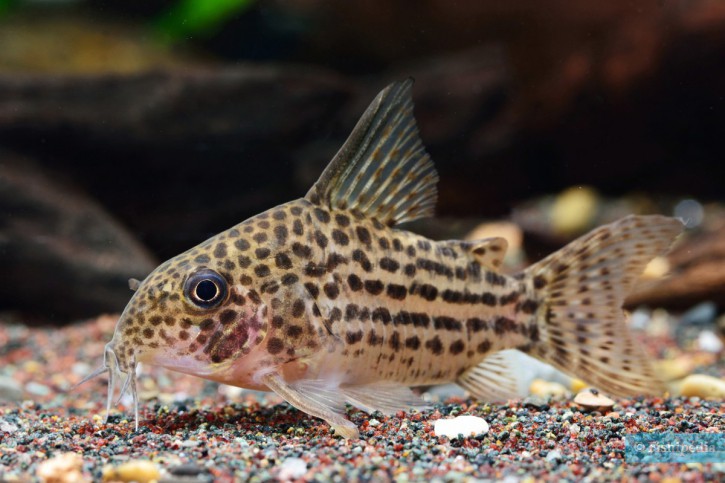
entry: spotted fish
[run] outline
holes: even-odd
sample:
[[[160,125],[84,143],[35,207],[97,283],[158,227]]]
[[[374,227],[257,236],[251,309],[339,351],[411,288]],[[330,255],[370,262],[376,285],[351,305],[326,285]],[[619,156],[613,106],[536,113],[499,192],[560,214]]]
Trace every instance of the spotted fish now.
[[[411,80],[390,85],[376,97],[338,153],[305,196],[250,218],[169,260],[132,288],[137,289],[118,321],[112,340],[106,345],[103,365],[88,377],[109,372],[108,409],[112,404],[115,383],[125,376],[122,394],[130,387],[138,427],[138,403],[134,368],[142,362],[240,387],[273,391],[298,409],[327,421],[337,433],[349,439],[359,436],[356,426],[345,417],[345,404],[385,413],[427,407],[408,387],[455,382],[482,400],[504,400],[517,397],[522,370],[515,351],[529,354],[614,395],[660,394],[665,391],[640,348],[629,336],[621,307],[623,299],[649,260],[665,251],[683,227],[679,220],[662,216],[630,216],[595,230],[520,273],[511,276],[499,272],[508,243],[502,237],[471,241],[433,241],[394,226],[433,214],[438,175],[419,138],[412,112]]]

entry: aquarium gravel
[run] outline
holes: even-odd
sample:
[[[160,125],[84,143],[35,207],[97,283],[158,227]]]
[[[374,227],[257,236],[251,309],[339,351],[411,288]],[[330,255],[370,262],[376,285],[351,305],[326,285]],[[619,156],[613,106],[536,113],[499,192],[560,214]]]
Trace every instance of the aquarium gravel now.
[[[275,396],[218,385],[167,371],[145,367],[139,379],[139,392],[143,400],[140,430],[134,431],[130,400],[123,399],[105,424],[105,380],[96,380],[69,391],[101,357],[103,346],[115,324],[115,317],[108,316],[64,328],[32,328],[17,324],[0,322],[0,481],[45,480],[48,470],[79,476],[68,465],[83,463],[79,473],[89,481],[150,481],[143,478],[188,482],[249,480],[380,481],[460,480],[470,477],[488,480],[524,481],[574,479],[633,479],[653,481],[701,481],[723,479],[725,463],[692,464],[627,464],[624,459],[624,434],[640,432],[722,433],[725,427],[722,401],[679,398],[618,399],[610,411],[590,411],[574,403],[573,397],[557,401],[530,398],[507,404],[489,404],[451,397],[425,413],[399,413],[391,417],[350,409],[348,416],[361,428],[361,440],[345,440],[332,434],[327,424],[290,407]],[[470,414],[485,419],[490,427],[486,434],[450,439],[433,435],[436,419]],[[668,345],[666,338],[653,338],[653,342]]]

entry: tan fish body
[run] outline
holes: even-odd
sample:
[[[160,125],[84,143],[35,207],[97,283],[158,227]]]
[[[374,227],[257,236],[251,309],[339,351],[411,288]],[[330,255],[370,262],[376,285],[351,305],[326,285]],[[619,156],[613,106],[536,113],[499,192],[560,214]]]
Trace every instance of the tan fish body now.
[[[661,216],[628,217],[594,231],[519,274],[509,277],[498,272],[508,244],[500,237],[471,242],[455,241],[434,242],[410,232],[394,229],[396,224],[432,214],[436,197],[437,174],[418,137],[412,114],[411,81],[389,85],[372,103],[341,150],[306,196],[251,218],[161,265],[140,284],[122,315],[106,349],[104,365],[88,377],[109,371],[109,409],[118,373],[124,374],[134,397],[138,425],[135,368],[139,361],[241,387],[274,391],[297,408],[327,421],[344,437],[357,437],[357,428],[343,416],[345,402],[370,412],[377,410],[387,413],[426,406],[408,387],[455,381],[481,399],[502,400],[518,397],[517,375],[521,372],[510,349],[521,350],[614,395],[653,394],[665,392],[641,351],[628,335],[621,307],[623,299],[649,260],[665,251],[683,226],[678,220]]]

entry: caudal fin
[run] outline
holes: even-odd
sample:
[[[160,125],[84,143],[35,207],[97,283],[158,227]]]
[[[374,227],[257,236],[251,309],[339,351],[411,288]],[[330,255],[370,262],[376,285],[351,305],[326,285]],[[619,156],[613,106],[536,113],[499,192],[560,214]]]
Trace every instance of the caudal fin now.
[[[537,293],[540,304],[537,312],[538,341],[533,344],[530,354],[613,395],[625,396],[662,394],[666,389],[653,371],[645,353],[630,336],[622,307],[624,299],[650,260],[666,251],[683,227],[678,219],[655,215],[651,216],[630,216],[601,227],[578,239],[525,271],[526,278]]]

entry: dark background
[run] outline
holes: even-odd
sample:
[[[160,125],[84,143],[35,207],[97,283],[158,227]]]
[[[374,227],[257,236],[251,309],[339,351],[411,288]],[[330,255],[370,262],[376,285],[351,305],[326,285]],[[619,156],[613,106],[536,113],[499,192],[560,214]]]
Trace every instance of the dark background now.
[[[576,2],[527,0],[451,2],[447,0],[339,2],[299,0],[219,2],[219,11],[201,14],[195,1],[74,1],[41,8],[25,1],[0,1],[0,310],[17,310],[60,321],[121,309],[128,299],[127,278],[143,278],[157,263],[264,209],[304,194],[343,141],[370,99],[389,82],[413,76],[416,112],[423,140],[440,171],[439,215],[451,219],[507,218],[519,207],[572,186],[592,185],[605,199],[639,196],[649,200],[648,209],[668,213],[677,199],[694,198],[704,204],[722,202],[725,177],[725,4],[717,0]]]

